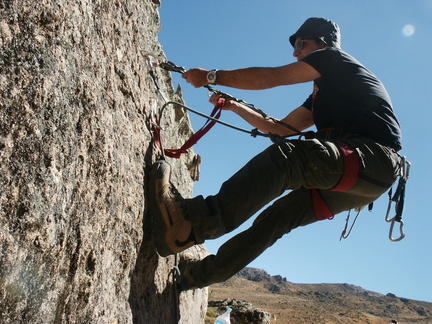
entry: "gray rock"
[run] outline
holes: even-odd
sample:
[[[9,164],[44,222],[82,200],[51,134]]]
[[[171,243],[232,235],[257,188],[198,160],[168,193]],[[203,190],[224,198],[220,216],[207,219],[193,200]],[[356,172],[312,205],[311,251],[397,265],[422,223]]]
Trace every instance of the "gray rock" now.
[[[164,58],[164,54],[157,39],[159,26],[158,1],[131,0],[127,1],[77,1],[22,0],[18,1],[2,1],[0,7],[0,323],[175,323],[179,315],[181,323],[201,323],[206,314],[207,289],[182,293],[179,298],[175,293],[171,272],[175,257],[160,258],[153,245],[151,215],[147,207],[146,171],[161,154],[153,141],[149,119],[152,100],[156,98],[159,108],[163,102],[150,76],[145,52]],[[188,117],[183,111],[171,107],[165,111],[162,122],[164,126],[164,144],[168,147],[179,147],[192,132]],[[191,165],[196,156],[192,151],[180,160],[170,160],[174,171],[172,181],[186,197],[192,194]],[[163,89],[172,100],[183,100],[173,90],[169,73],[158,69],[156,73]],[[197,256],[206,254],[205,248],[198,247],[192,249]]]

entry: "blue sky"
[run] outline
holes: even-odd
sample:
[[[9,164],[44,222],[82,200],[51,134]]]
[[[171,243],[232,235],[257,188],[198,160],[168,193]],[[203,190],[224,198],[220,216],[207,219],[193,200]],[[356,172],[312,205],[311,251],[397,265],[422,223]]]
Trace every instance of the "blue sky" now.
[[[342,32],[342,48],[354,56],[381,79],[389,92],[402,127],[404,148],[401,153],[413,164],[407,187],[404,215],[406,238],[399,242],[391,242],[388,238],[389,225],[384,219],[388,202],[386,193],[377,201],[372,212],[362,212],[350,237],[340,243],[339,238],[345,223],[346,213],[339,214],[332,221],[324,221],[290,232],[249,265],[267,270],[272,275],[279,274],[296,283],[347,283],[385,294],[392,293],[401,297],[432,302],[432,247],[431,188],[432,173],[430,165],[430,125],[432,118],[430,99],[432,88],[431,72],[432,42],[432,0],[369,0],[365,1],[323,0],[293,2],[284,0],[194,1],[190,0],[176,1],[164,0],[160,9],[162,29],[159,34],[159,40],[169,60],[187,68],[229,69],[252,66],[277,66],[295,62],[288,39],[309,16],[326,17],[338,23]],[[217,193],[222,183],[254,156],[271,144],[269,140],[251,137],[217,124],[193,149],[202,156],[201,179],[195,184],[194,195],[208,195]],[[222,90],[251,103],[275,117],[284,117],[288,112],[302,104],[313,88],[311,83],[258,91],[247,91],[218,87]],[[177,74],[173,74],[173,86],[181,85],[186,104],[208,114],[212,108],[205,89],[194,89]],[[213,253],[231,236],[247,228],[255,216],[239,229],[217,240],[207,241],[205,245]],[[252,128],[233,113],[225,111],[220,119],[247,129]],[[205,119],[190,115],[195,131],[203,125]]]

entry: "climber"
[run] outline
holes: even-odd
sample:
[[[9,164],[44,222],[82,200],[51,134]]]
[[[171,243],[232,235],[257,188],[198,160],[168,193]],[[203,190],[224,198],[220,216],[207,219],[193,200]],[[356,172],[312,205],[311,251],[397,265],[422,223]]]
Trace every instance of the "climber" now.
[[[215,255],[210,255],[201,260],[186,259],[180,262],[181,281],[180,289],[185,290],[204,287],[228,279],[256,258],[282,236],[298,226],[304,226],[320,220],[331,219],[336,214],[357,207],[368,205],[382,195],[397,179],[400,158],[397,153],[401,148],[401,132],[388,93],[379,79],[354,58],[341,49],[339,25],[324,18],[310,18],[288,39],[294,48],[293,55],[298,62],[274,68],[259,67],[228,70],[207,70],[200,68],[193,68],[183,74],[184,78],[195,87],[213,84],[242,89],[262,89],[313,81],[313,91],[304,103],[280,120],[302,131],[315,124],[317,131],[313,135],[303,139],[281,139],[256,156],[222,185],[220,191],[213,196],[184,199],[170,182],[170,165],[164,161],[157,161],[150,172],[151,201],[154,218],[154,232],[157,250],[162,257],[174,254],[210,239],[214,239],[234,230],[264,206],[287,190],[292,190],[276,201],[258,216],[251,227],[224,243]],[[263,132],[289,136],[293,131],[259,114],[239,102],[227,100],[223,109],[233,111]],[[213,95],[210,102],[216,103],[220,97]]]

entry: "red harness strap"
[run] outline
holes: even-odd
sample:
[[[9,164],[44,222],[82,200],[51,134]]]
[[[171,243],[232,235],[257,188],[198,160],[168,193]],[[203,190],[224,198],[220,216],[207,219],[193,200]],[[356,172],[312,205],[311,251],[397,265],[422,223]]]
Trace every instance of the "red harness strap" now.
[[[184,143],[181,148],[177,149],[164,149],[165,155],[172,158],[180,158],[181,154],[187,153],[187,150],[197,143],[214,125],[216,121],[208,119],[205,124]],[[218,120],[221,115],[222,109],[225,104],[225,98],[220,98],[214,108],[210,116]],[[163,149],[160,137],[160,132],[157,127],[153,127],[155,141],[159,148]]]
[[[356,150],[351,146],[346,143],[341,141],[337,141],[338,148],[343,158],[344,164],[344,170],[343,175],[338,184],[331,190],[334,191],[345,191],[349,189],[354,186],[357,181],[360,170],[360,163],[358,154]]]
[[[316,189],[311,189],[312,199],[312,203],[314,212],[318,220],[332,219],[334,217],[334,213],[333,213],[324,199],[321,194],[320,190]]]
[[[358,154],[355,149],[346,143],[341,141],[337,141],[337,145],[341,154],[343,158],[344,164],[344,171],[342,176],[339,182],[331,191],[345,191],[349,189],[354,186],[357,181],[360,170],[360,165],[359,158]],[[322,196],[320,190],[316,189],[311,190],[313,209],[315,214],[318,220],[331,219],[335,216],[334,215],[327,203]]]

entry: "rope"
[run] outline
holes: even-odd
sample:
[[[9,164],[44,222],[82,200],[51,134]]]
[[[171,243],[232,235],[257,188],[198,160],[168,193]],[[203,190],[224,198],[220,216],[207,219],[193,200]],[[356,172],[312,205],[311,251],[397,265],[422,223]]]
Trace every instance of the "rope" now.
[[[233,125],[220,120],[213,117],[200,112],[192,108],[178,102],[172,101],[170,101],[163,105],[161,109],[161,113],[170,105],[176,105],[181,107],[187,110],[188,111],[208,119],[225,126],[236,130],[242,132],[249,134],[253,137],[259,136],[266,137],[270,137],[270,135],[260,132],[256,129],[250,131]]]
[[[173,270],[172,268],[172,272],[173,277],[174,295],[173,293],[175,309],[176,320],[177,324],[180,320],[180,316],[179,301],[178,287],[178,283],[180,282],[181,275],[178,266],[178,254],[175,254],[174,264],[175,263]]]
[[[199,139],[200,139],[217,123],[241,132],[246,133],[255,138],[259,136],[261,137],[270,138],[272,142],[277,143],[282,141],[289,137],[298,135],[299,134],[294,134],[283,136],[277,134],[260,132],[257,128],[249,130],[227,123],[218,119],[221,114],[221,110],[223,106],[216,105],[210,116],[196,110],[181,103],[173,101],[169,101],[162,106],[161,111],[161,115],[166,108],[171,105],[182,107],[188,111],[198,115],[207,119],[207,120],[203,127],[189,138],[179,149],[163,149],[160,137],[160,128],[159,121],[154,128],[154,135],[156,144],[163,150],[165,155],[172,158],[179,158],[183,154],[187,153],[187,150],[197,143]]]

